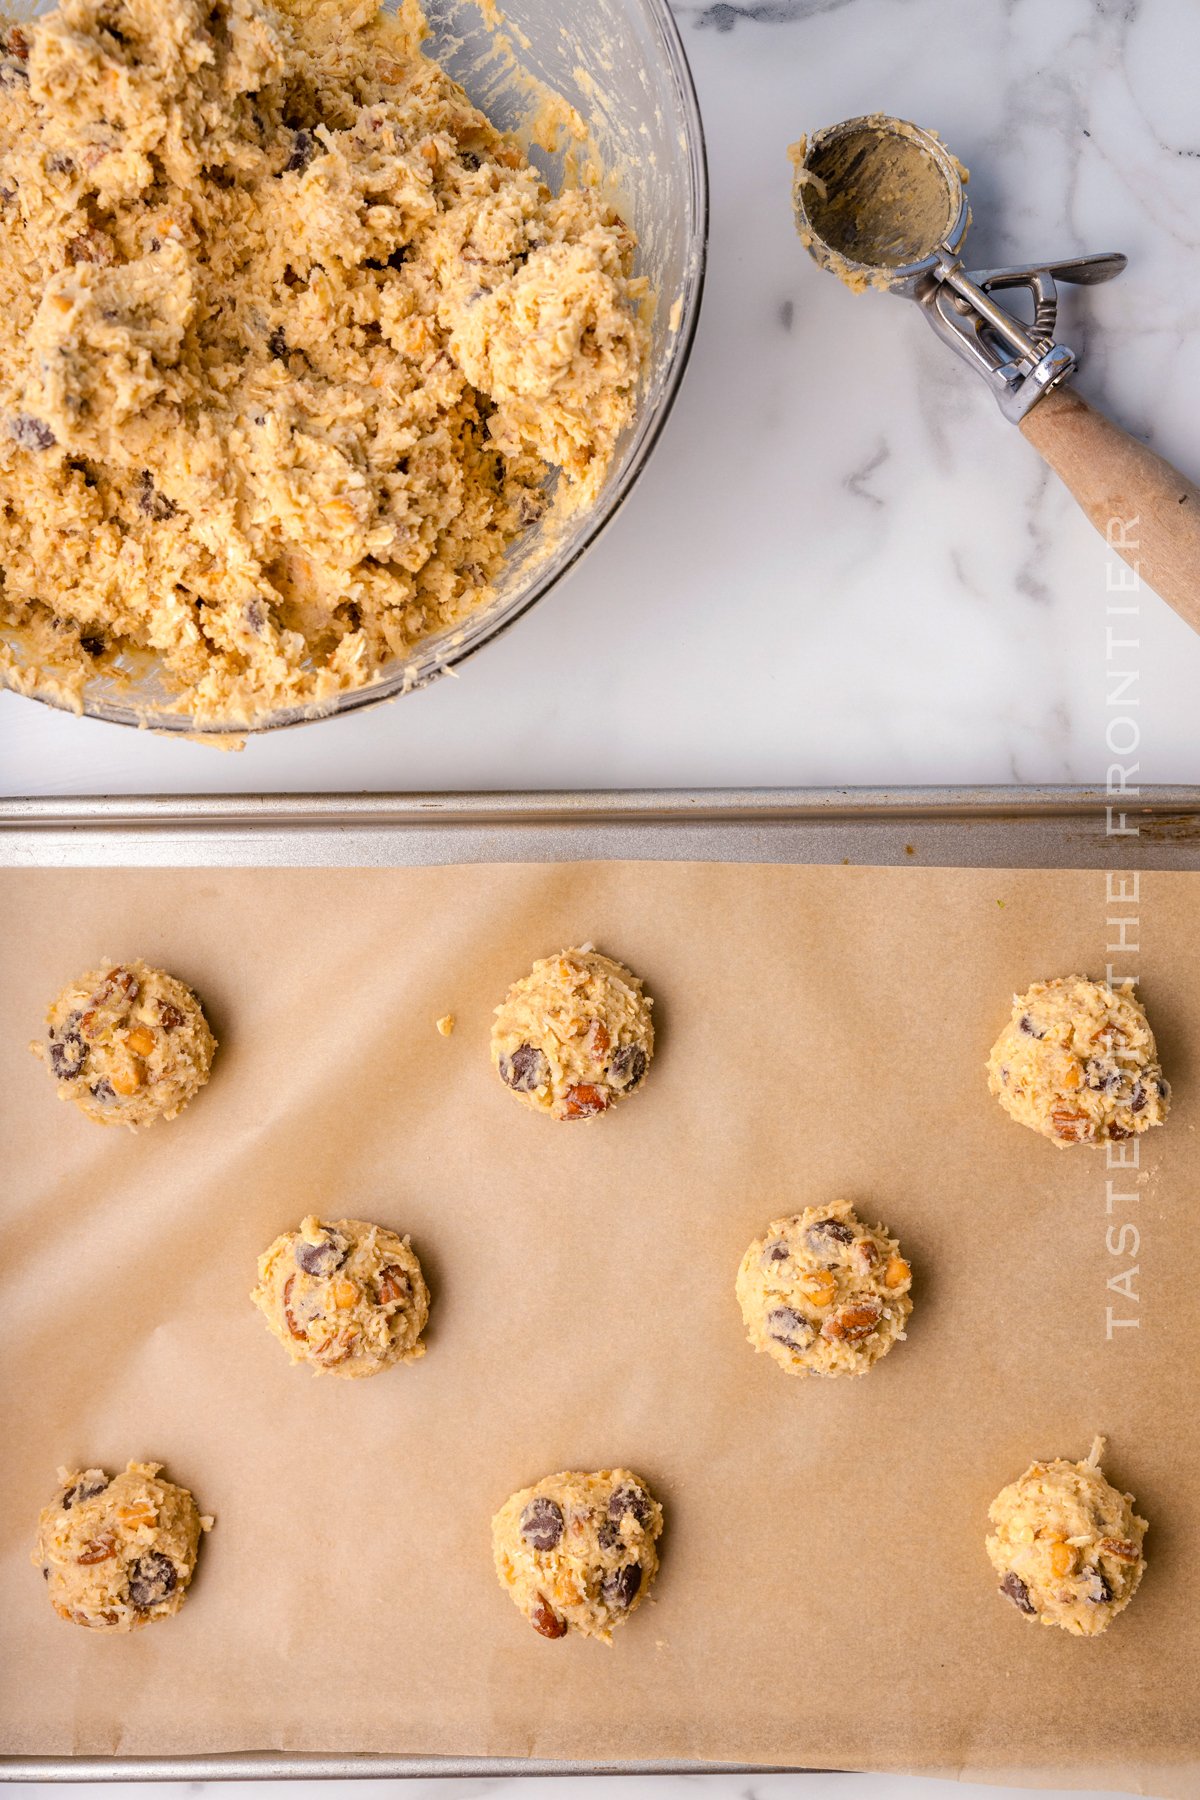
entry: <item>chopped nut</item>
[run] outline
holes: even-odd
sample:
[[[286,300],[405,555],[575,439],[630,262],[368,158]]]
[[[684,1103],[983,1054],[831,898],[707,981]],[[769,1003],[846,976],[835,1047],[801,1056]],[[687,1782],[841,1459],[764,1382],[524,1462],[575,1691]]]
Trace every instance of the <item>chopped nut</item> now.
[[[282,1302],[283,1314],[291,1336],[296,1339],[307,1342],[307,1332],[298,1326],[291,1308],[291,1294],[297,1277],[293,1275],[288,1278],[284,1286]]]
[[[1093,1136],[1093,1125],[1086,1113],[1059,1108],[1053,1110],[1051,1115],[1057,1136],[1064,1142],[1085,1142]]]
[[[77,1564],[91,1566],[112,1559],[116,1553],[115,1537],[110,1533],[100,1535],[86,1543],[76,1559]]]
[[[598,1063],[602,1062],[610,1046],[610,1035],[603,1021],[597,1019],[590,1022],[586,1042],[586,1048],[589,1055]]]
[[[867,1297],[845,1304],[823,1322],[822,1335],[831,1340],[857,1342],[869,1336],[877,1327],[883,1314],[882,1303],[875,1297]]]
[[[564,1116],[569,1119],[595,1116],[606,1110],[608,1103],[607,1096],[597,1087],[587,1084],[575,1084],[567,1089],[564,1098]]]
[[[530,1616],[530,1621],[539,1634],[549,1639],[558,1639],[564,1636],[567,1630],[566,1621],[552,1611],[544,1596],[537,1594]]]
[[[376,1285],[378,1305],[387,1305],[397,1303],[407,1298],[411,1289],[408,1278],[399,1266],[393,1264],[386,1267],[380,1272]]]
[[[1098,1547],[1100,1556],[1108,1556],[1116,1560],[1128,1562],[1137,1562],[1140,1557],[1140,1552],[1136,1544],[1129,1540],[1120,1540],[1112,1538],[1103,1538]]]

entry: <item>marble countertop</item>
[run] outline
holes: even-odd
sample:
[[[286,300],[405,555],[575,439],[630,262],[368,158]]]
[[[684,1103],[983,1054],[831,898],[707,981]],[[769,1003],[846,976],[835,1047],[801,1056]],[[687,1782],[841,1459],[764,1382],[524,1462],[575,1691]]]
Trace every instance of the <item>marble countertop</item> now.
[[[1106,612],[1108,552],[976,379],[937,343],[915,309],[874,294],[855,299],[809,264],[791,230],[785,146],[802,130],[880,107],[937,127],[973,172],[973,263],[1121,248],[1130,269],[1109,287],[1067,291],[1059,335],[1082,354],[1081,390],[1195,477],[1200,470],[1200,290],[1192,285],[1200,217],[1200,154],[1192,73],[1200,60],[1200,9],[1164,0],[741,0],[675,0],[707,122],[712,186],[711,256],[704,313],[684,393],[637,492],[593,552],[556,594],[461,674],[397,705],[257,742],[236,756],[69,718],[5,694],[0,700],[0,792],[15,794],[1104,780],[1107,764]],[[636,1790],[660,1800],[933,1800],[950,1790],[925,1780],[817,1776],[413,1782],[405,1799],[624,1800]],[[1200,781],[1200,640],[1148,592],[1134,626],[1142,781]]]
[[[852,296],[808,262],[791,229],[786,145],[801,131],[879,106],[938,128],[973,172],[972,264],[985,265],[1092,250],[1124,249],[1130,268],[1108,287],[1066,290],[1059,335],[1082,355],[1081,390],[1192,475],[1200,474],[1200,290],[1193,282],[1200,213],[1200,157],[1191,74],[1200,59],[1200,9],[1171,0],[975,0],[675,0],[707,124],[712,190],[711,254],[703,317],[683,394],[635,495],[578,570],[516,629],[450,679],[392,706],[255,742],[238,756],[71,718],[5,694],[0,700],[0,787],[5,793],[441,789],[690,785],[1103,781],[1109,762],[1106,646],[1109,552],[976,378],[932,334],[916,309],[883,295]],[[1199,781],[1200,638],[1146,591],[1122,661],[1136,671],[1142,781]]]

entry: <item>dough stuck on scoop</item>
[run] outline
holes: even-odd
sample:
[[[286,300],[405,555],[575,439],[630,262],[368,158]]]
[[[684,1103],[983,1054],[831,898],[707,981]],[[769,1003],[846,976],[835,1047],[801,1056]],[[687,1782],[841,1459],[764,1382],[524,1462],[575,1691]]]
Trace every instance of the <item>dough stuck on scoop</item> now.
[[[1146,1566],[1141,1547],[1148,1523],[1133,1512],[1134,1496],[1116,1491],[1098,1467],[1105,1441],[1097,1436],[1086,1461],[1033,1462],[1024,1474],[1000,1492],[988,1511],[995,1532],[986,1539],[987,1554],[1000,1577],[999,1592],[1025,1616],[1079,1635],[1098,1636],[1130,1602]]]
[[[294,1362],[307,1362],[315,1374],[330,1373],[351,1379],[372,1376],[398,1363],[415,1361],[426,1353],[421,1336],[429,1315],[429,1295],[420,1264],[408,1240],[380,1226],[350,1218],[327,1223],[309,1215],[297,1230],[281,1234],[258,1260],[258,1283],[251,1296],[271,1330]]]
[[[1159,1064],[1154,1037],[1130,979],[1115,988],[1077,975],[1036,983],[1014,999],[1012,1017],[992,1049],[987,1065],[989,1089],[1012,1119],[1049,1138],[1058,1147],[1126,1140],[1166,1121],[1170,1091]]]
[[[663,1528],[663,1511],[642,1479],[624,1468],[591,1473],[574,1471],[552,1475],[512,1495],[492,1521],[494,1559],[499,1580],[537,1633],[556,1640],[572,1632],[610,1642],[612,1633],[643,1600],[658,1567],[657,1541]]]
[[[911,1268],[883,1227],[868,1228],[858,1219],[849,1201],[839,1201],[774,1221],[747,1249],[737,1275],[736,1292],[750,1343],[794,1375],[863,1375],[903,1337],[911,1310]]]
[[[175,1117],[208,1080],[216,1044],[195,993],[177,979],[137,959],[120,965],[105,964],[66,987],[50,1006],[46,1037],[29,1045],[56,1083],[59,1099],[72,1099],[85,1115],[98,1123],[135,1129]]]
[[[32,1561],[42,1569],[53,1608],[62,1618],[95,1631],[126,1632],[180,1610],[195,1568],[201,1532],[210,1529],[213,1519],[201,1516],[190,1491],[158,1477],[161,1464],[130,1462],[125,1471],[110,1480],[103,1470],[58,1471],[61,1494],[41,1512]]]
[[[18,641],[0,645],[0,679],[79,707],[88,679],[157,661],[168,703],[200,724],[237,726],[284,708],[320,709],[404,666],[422,641],[465,620],[488,600],[508,552],[544,516],[555,469],[554,512],[591,503],[633,414],[648,346],[648,280],[631,272],[636,239],[608,199],[592,186],[551,193],[527,158],[420,49],[417,7],[382,10],[338,0],[67,0],[37,20],[0,29],[0,622]]]
[[[536,962],[530,974],[514,984],[496,1013],[491,1042],[492,1061],[503,1082],[524,1104],[562,1121],[596,1117],[640,1088],[653,1053],[652,1001],[644,994],[641,980],[620,964],[585,945]]]

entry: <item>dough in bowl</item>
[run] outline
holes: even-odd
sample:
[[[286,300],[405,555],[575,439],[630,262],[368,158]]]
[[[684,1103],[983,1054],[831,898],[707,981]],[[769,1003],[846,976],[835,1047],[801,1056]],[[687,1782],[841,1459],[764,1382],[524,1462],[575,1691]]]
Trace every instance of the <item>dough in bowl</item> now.
[[[648,344],[646,279],[632,276],[633,233],[596,186],[551,193],[526,157],[421,50],[417,7],[387,13],[343,0],[64,0],[54,12],[0,32],[0,621],[0,674],[11,685],[77,706],[90,675],[156,657],[175,708],[200,724],[250,724],[279,709],[322,708],[407,660],[424,637],[465,620],[486,601],[509,548],[542,517],[554,469],[563,511],[593,499],[632,415]]]

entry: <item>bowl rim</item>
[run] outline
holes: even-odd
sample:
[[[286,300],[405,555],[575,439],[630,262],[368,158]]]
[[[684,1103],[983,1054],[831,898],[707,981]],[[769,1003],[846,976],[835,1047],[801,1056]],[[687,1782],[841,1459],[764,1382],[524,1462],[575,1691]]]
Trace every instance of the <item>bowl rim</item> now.
[[[456,669],[503,634],[579,565],[627,500],[662,435],[682,385],[696,337],[706,279],[710,225],[710,194],[706,135],[695,83],[679,25],[667,0],[640,0],[657,31],[676,90],[683,120],[693,219],[679,301],[682,309],[667,352],[667,363],[653,412],[646,418],[617,478],[595,502],[584,529],[561,561],[555,560],[491,616],[481,613],[479,631],[471,632],[469,619],[438,634],[389,674],[365,687],[343,691],[324,704],[280,709],[253,721],[230,719],[199,722],[189,715],[97,698],[89,700],[86,687],[77,706],[55,695],[25,691],[0,675],[0,692],[6,686],[52,708],[106,723],[196,740],[242,739],[353,714],[421,690]],[[461,642],[439,650],[439,641],[461,635]]]

